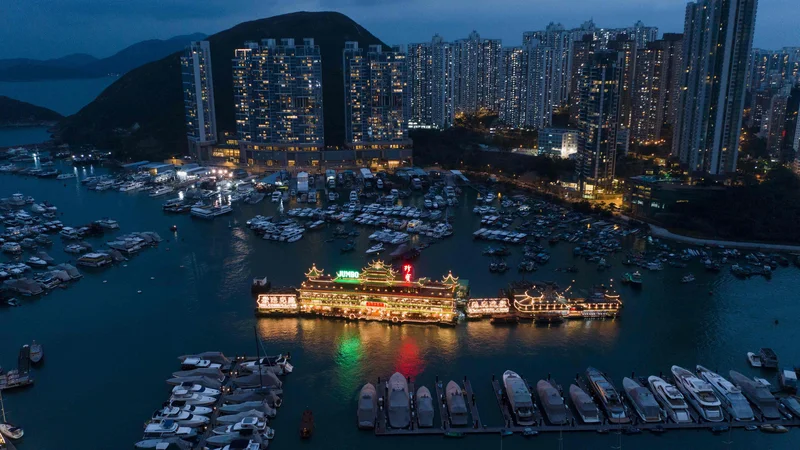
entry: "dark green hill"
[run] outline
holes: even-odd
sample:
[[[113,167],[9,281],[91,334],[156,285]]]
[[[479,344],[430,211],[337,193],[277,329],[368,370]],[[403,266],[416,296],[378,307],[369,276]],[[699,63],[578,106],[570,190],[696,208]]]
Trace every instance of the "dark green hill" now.
[[[186,148],[180,62],[180,51],[161,60],[150,63],[131,71],[106,89],[96,100],[62,122],[60,136],[64,141],[72,143],[90,143],[106,148],[122,150],[122,157],[131,156],[152,158],[185,152]],[[259,41],[265,38],[313,38],[320,47],[322,56],[324,119],[326,145],[342,145],[344,138],[344,97],[342,83],[342,51],[345,41],[357,40],[362,47],[382,42],[347,16],[333,12],[298,12],[244,23],[209,37],[211,47],[216,110],[219,131],[235,131],[232,77],[232,59],[235,49],[241,47],[245,41]]]
[[[53,124],[63,118],[61,114],[46,108],[17,100],[4,96],[0,96],[0,127],[9,126],[18,126],[48,124]]]

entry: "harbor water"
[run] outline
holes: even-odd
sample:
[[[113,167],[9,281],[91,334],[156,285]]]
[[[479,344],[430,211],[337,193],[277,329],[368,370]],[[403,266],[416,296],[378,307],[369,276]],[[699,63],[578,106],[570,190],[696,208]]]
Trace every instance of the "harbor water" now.
[[[641,291],[616,283],[626,268],[621,265],[622,252],[608,258],[613,267],[603,272],[571,255],[573,245],[562,242],[550,247],[551,261],[525,279],[550,281],[583,290],[599,283],[614,284],[625,305],[618,320],[572,321],[549,327],[526,324],[506,328],[481,321],[446,327],[301,318],[255,319],[250,284],[253,277],[268,276],[274,286],[299,285],[312,263],[327,272],[358,270],[374,257],[365,256],[370,228],[358,227],[357,252],[340,254],[341,240],[326,244],[335,227],[308,232],[302,240],[291,244],[261,240],[244,225],[255,214],[275,215],[277,206],[267,200],[256,205],[236,205],[232,214],[209,222],[161,212],[162,199],[152,199],[145,194],[89,191],[76,180],[37,179],[4,174],[0,176],[0,198],[19,192],[56,205],[64,225],[79,225],[108,216],[120,222],[120,232],[157,231],[165,240],[157,247],[143,251],[126,262],[103,270],[83,270],[84,279],[37,299],[23,299],[20,308],[0,307],[0,366],[14,367],[20,345],[36,340],[44,346],[45,361],[34,370],[34,386],[3,393],[8,420],[25,427],[25,438],[16,445],[21,450],[125,449],[141,438],[143,424],[168,396],[167,376],[177,368],[177,355],[216,349],[230,355],[255,353],[254,326],[270,353],[291,351],[295,370],[285,381],[284,402],[271,426],[277,431],[271,449],[360,449],[376,446],[386,449],[524,448],[580,449],[620,447],[656,449],[691,448],[749,448],[796,449],[800,443],[800,430],[777,436],[739,430],[717,436],[705,431],[671,431],[662,436],[573,433],[544,434],[529,441],[520,436],[469,436],[461,441],[432,436],[380,437],[356,428],[356,397],[363,384],[401,372],[433,390],[434,379],[471,379],[484,425],[503,424],[489,381],[510,368],[533,382],[549,374],[564,387],[590,364],[608,373],[619,389],[625,376],[667,373],[674,363],[691,369],[697,363],[726,374],[731,368],[753,376],[760,374],[746,364],[745,352],[772,346],[786,367],[795,365],[800,327],[800,304],[796,301],[800,270],[793,267],[777,269],[770,280],[759,277],[739,281],[727,272],[708,274],[696,260],[685,269],[644,272]],[[449,272],[470,282],[472,297],[496,296],[499,289],[522,277],[513,269],[523,256],[516,247],[507,259],[512,270],[501,275],[488,272],[489,258],[480,254],[487,243],[471,239],[481,219],[471,212],[476,193],[466,189],[454,214],[454,235],[431,245],[413,263],[415,276],[440,278]],[[298,432],[302,410],[313,409],[316,427],[312,439],[301,442]],[[47,252],[60,263],[76,258],[62,252],[60,239],[54,237],[55,245]],[[682,285],[680,278],[691,271],[698,281]],[[577,265],[578,273],[556,272],[556,268]],[[77,169],[82,177],[102,170]],[[99,248],[105,239],[88,239]],[[624,246],[644,245],[631,239]]]

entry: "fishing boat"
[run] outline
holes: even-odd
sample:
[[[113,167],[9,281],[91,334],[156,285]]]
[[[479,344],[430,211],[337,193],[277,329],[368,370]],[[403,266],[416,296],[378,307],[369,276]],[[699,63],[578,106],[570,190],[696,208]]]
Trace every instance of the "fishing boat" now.
[[[754,420],[754,414],[750,405],[740,389],[732,383],[718,374],[707,369],[701,365],[697,365],[696,370],[700,377],[709,383],[716,393],[723,406],[734,419],[738,421],[750,421]]]
[[[313,413],[310,409],[306,409],[303,413],[301,418],[300,431],[300,437],[304,439],[308,439],[312,436],[314,429],[314,422]]]
[[[397,371],[390,378],[388,384],[388,413],[389,425],[394,428],[407,428],[410,423],[410,405],[407,379]]]
[[[377,412],[377,396],[375,388],[371,383],[368,383],[362,387],[359,397],[357,415],[358,423],[358,427],[362,429],[374,429]]]
[[[675,423],[691,423],[692,419],[689,411],[689,407],[680,391],[673,385],[656,376],[650,376],[648,379],[648,384],[650,388],[654,393],[658,402],[663,406],[668,417]]]
[[[531,395],[526,383],[518,374],[510,370],[506,370],[503,375],[503,383],[506,391],[506,395],[517,423],[524,426],[533,425],[535,421],[533,414],[533,403]]]
[[[420,428],[428,428],[433,427],[434,417],[434,406],[433,399],[430,392],[427,387],[421,386],[417,391],[415,396],[418,424]]]
[[[671,370],[676,382],[677,387],[688,401],[700,414],[704,420],[711,422],[720,422],[724,420],[720,399],[717,398],[711,385],[680,366],[674,365]]]
[[[623,380],[623,388],[634,409],[642,421],[649,423],[662,422],[661,409],[658,402],[651,391],[635,380],[626,376]]]
[[[759,381],[747,377],[736,371],[731,370],[729,373],[731,380],[740,388],[742,393],[761,413],[765,419],[769,420],[782,418],[778,405],[777,399],[773,396],[768,387]]]
[[[446,402],[448,410],[449,421],[452,426],[464,426],[468,424],[468,412],[462,389],[455,381],[450,381],[447,385],[445,390],[446,398]]]
[[[571,384],[569,391],[571,401],[582,421],[587,424],[591,424],[600,423],[600,413],[596,405],[585,391],[575,384]]]
[[[617,391],[610,379],[603,373],[592,367],[586,369],[586,377],[590,388],[600,402],[608,417],[609,422],[615,424],[620,424],[629,423],[630,419],[627,414],[625,408]]]
[[[43,357],[43,349],[41,344],[39,344],[34,340],[30,347],[30,353],[29,357],[31,362],[35,364],[40,362]]]
[[[537,392],[543,409],[549,422],[555,425],[560,425],[568,423],[567,408],[558,388],[552,381],[542,379],[537,382]]]

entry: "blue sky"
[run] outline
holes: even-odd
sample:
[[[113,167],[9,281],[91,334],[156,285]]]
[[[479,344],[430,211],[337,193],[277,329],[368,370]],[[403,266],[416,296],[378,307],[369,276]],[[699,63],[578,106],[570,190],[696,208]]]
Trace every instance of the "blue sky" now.
[[[0,30],[0,58],[18,57],[49,58],[71,53],[89,53],[99,57],[107,56],[132,43],[151,38],[163,38],[196,32],[212,34],[241,22],[299,10],[319,11],[334,10],[348,15],[388,44],[426,41],[436,32],[448,39],[464,38],[474,28],[484,37],[503,39],[505,45],[520,44],[522,32],[544,28],[550,21],[561,22],[570,29],[591,18],[601,27],[619,27],[631,25],[637,20],[659,27],[660,32],[682,32],[685,1],[681,0],[437,0],[301,0],[289,2],[262,0],[9,0],[0,2],[0,15],[3,25]],[[800,0],[760,0],[754,46],[762,48],[778,48],[784,46],[800,46]]]

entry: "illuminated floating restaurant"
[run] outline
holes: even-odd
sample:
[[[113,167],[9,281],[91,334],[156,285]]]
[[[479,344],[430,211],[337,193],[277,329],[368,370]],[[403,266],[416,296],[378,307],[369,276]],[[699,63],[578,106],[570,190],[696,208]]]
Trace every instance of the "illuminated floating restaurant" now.
[[[391,266],[377,259],[360,271],[342,270],[328,276],[314,265],[306,274],[307,280],[302,283],[299,289],[299,306],[301,314],[305,314],[344,318],[352,320],[372,320],[396,323],[433,323],[451,325],[456,323],[456,299],[459,292],[463,290],[463,284],[450,273],[440,281],[434,281],[427,278],[413,278],[413,267],[409,264],[404,264],[400,270],[396,270]]]
[[[619,294],[610,287],[602,286],[595,286],[587,297],[575,297],[569,296],[569,288],[561,291],[555,283],[533,282],[526,285],[513,285],[509,291],[515,313],[522,318],[528,318],[537,319],[550,316],[559,317],[564,319],[581,318],[616,318],[619,314],[622,304]]]

